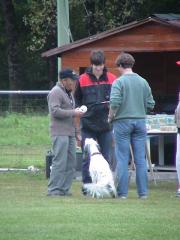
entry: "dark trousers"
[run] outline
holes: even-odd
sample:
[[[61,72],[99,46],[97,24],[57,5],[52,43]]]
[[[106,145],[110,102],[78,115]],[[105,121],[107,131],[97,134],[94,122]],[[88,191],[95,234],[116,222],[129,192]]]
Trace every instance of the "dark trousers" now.
[[[82,152],[83,152],[85,140],[87,138],[91,138],[95,139],[98,143],[100,147],[101,152],[105,159],[110,163],[111,159],[112,143],[112,133],[111,131],[107,131],[99,133],[100,132],[94,132],[82,129],[81,131],[82,143],[81,141]],[[82,179],[83,183],[91,183],[92,181],[90,176],[89,171],[90,158],[85,158],[83,153],[82,166]]]

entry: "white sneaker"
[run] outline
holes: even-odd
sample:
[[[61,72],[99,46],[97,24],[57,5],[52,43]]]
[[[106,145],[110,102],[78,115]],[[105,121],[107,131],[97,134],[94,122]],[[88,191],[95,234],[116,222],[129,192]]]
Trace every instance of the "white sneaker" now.
[[[123,200],[127,199],[127,197],[122,195],[123,196],[118,196],[118,198]]]
[[[147,195],[143,195],[138,197],[140,198],[138,199],[145,200],[147,199]]]

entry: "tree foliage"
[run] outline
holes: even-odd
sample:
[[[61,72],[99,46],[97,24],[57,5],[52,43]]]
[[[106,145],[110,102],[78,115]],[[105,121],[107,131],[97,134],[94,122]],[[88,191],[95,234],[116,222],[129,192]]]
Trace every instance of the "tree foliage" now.
[[[21,1],[21,5],[18,0],[11,0],[14,8],[14,16],[13,20],[16,33],[18,40],[18,58],[21,59],[21,74],[22,78],[18,84],[18,89],[48,89],[51,84],[52,86],[52,81],[55,82],[56,80],[56,64],[53,60],[53,66],[52,70],[53,74],[49,74],[49,71],[51,63],[45,61],[41,57],[41,53],[48,48],[52,48],[56,46],[56,33],[53,32],[47,29],[42,28],[42,23],[44,20],[44,27],[46,23],[47,25],[46,17],[48,20],[48,16],[45,15],[46,11],[44,10],[43,20],[42,22],[41,11],[42,8],[41,3],[45,1],[35,1],[27,0]],[[5,24],[4,24],[6,16],[3,13],[1,8],[0,11],[0,26],[2,26],[1,30],[0,41],[0,54],[2,61],[0,72],[1,81],[0,86],[1,89],[11,89],[9,82],[7,58],[8,43],[7,39],[7,35],[5,31]],[[32,27],[25,22],[26,16],[30,16],[27,21],[32,22]],[[40,36],[45,36],[47,39],[41,41],[46,43],[40,46],[39,42],[44,38]],[[44,4],[44,8],[50,9],[50,7]],[[7,0],[2,0],[3,4]],[[33,30],[37,26],[37,31]],[[53,13],[57,11],[54,8]],[[33,22],[33,18],[37,20]],[[37,17],[32,17],[37,14]],[[49,11],[48,14],[51,16]],[[39,4],[37,7],[37,2]]]
[[[115,27],[124,24],[147,17],[154,13],[167,13],[171,12],[178,13],[180,12],[180,0],[158,0],[160,1],[154,0],[118,0],[70,0],[70,9],[81,9],[81,13],[79,16],[79,20],[85,24],[87,31],[87,35],[95,34]],[[72,23],[72,32],[74,27]]]
[[[18,43],[19,43],[18,38],[18,32],[16,28],[16,23],[15,19],[16,19],[15,9],[12,0],[7,0],[5,1],[1,1],[1,5],[3,14],[4,14],[5,32],[6,33],[5,38],[7,41],[7,55],[8,65],[9,85],[12,90],[13,90],[19,87],[20,86],[21,78],[21,63],[19,50]]]
[[[25,0],[21,1],[17,0],[7,0],[11,2],[14,9],[13,23],[17,38],[18,54],[17,63],[21,63],[21,73],[23,77],[21,80],[20,85],[21,89],[46,89],[56,81],[57,69],[57,59],[51,59],[47,62],[41,58],[41,53],[46,50],[57,46],[57,25],[56,16],[57,18],[56,0]],[[147,17],[154,13],[180,13],[180,0],[96,0],[69,0],[70,18],[70,26],[72,34],[74,40],[77,40],[127,23]],[[8,73],[8,60],[7,56],[8,46],[8,36],[5,30],[5,22],[6,16],[0,7],[0,56],[1,60],[0,77],[0,88],[7,89],[10,87]],[[0,0],[5,4],[6,0]]]
[[[29,10],[28,8],[28,13],[23,17],[25,25],[26,26],[30,29],[29,34],[28,50],[35,51],[42,49],[50,44],[50,46],[55,47],[56,45],[57,26],[56,21],[57,16],[56,12],[56,1],[52,0],[29,0],[28,2]]]
[[[26,46],[28,51],[31,55],[34,51],[34,54],[39,54],[38,59],[40,63],[45,62],[43,59],[39,60],[41,52],[47,50],[45,49],[55,48],[57,44],[57,18],[56,1],[54,0],[28,0],[28,10],[27,14],[24,15],[23,19],[25,26],[29,29],[29,33],[28,37],[27,46]],[[55,57],[51,58],[47,61],[47,63],[46,71],[48,82],[48,88],[53,86],[56,81],[57,63],[57,61]],[[43,66],[45,64],[40,64]]]

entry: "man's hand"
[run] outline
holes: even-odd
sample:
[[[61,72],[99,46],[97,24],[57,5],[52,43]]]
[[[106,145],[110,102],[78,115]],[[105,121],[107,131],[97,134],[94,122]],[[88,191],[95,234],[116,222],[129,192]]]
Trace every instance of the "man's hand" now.
[[[108,115],[108,123],[112,123],[112,116],[110,115]]]
[[[108,116],[108,123],[112,123],[113,120],[116,114],[117,110],[113,110],[110,108]]]
[[[81,147],[81,135],[82,134],[78,133],[76,135],[76,143],[78,147]]]
[[[75,112],[74,116],[76,117],[80,117],[85,113],[79,109],[81,108],[77,108],[74,110]]]
[[[111,110],[110,109],[108,116],[108,123],[112,123],[113,118],[113,114]]]

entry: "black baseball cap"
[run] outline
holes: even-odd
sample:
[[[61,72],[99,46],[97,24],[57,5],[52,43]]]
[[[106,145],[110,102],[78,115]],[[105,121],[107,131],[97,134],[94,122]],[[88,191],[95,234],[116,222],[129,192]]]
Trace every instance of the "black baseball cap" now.
[[[59,75],[60,79],[71,78],[73,80],[78,80],[79,78],[77,74],[71,69],[69,68],[68,68],[61,70],[59,73]]]

